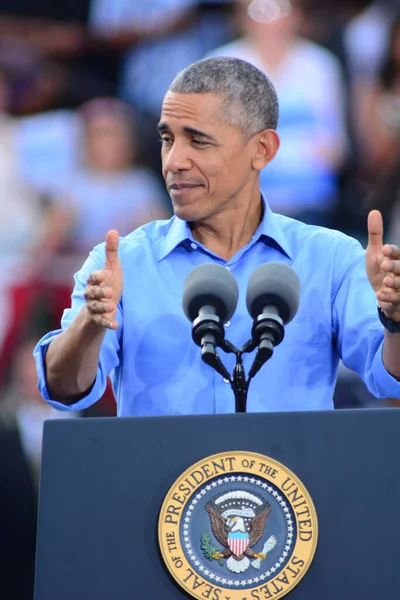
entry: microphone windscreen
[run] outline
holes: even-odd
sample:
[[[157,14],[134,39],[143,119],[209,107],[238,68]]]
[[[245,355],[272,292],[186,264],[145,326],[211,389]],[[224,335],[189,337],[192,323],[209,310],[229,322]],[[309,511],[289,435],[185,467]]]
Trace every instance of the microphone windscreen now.
[[[246,299],[246,303],[248,311],[253,319],[257,318],[262,312],[264,307],[270,305],[276,306],[282,319],[285,324],[291,321],[297,312],[299,304],[301,288],[300,280],[294,270],[282,263],[276,262],[271,262],[263,264],[254,270],[250,278],[248,285]]]
[[[193,322],[198,317],[199,309],[206,305],[212,305],[216,310],[218,316],[224,324],[231,319],[236,309],[239,292],[237,281],[230,271],[220,265],[212,263],[205,263],[192,270],[185,279],[182,303],[185,314],[189,320]]]

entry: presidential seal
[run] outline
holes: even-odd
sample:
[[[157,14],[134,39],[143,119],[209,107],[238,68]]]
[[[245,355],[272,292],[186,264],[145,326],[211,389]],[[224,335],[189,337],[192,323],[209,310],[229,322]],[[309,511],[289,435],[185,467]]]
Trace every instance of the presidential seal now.
[[[230,452],[210,456],[195,464],[180,476],[166,495],[159,517],[159,544],[164,561],[170,572],[181,587],[193,597],[202,600],[260,600],[281,598],[297,585],[307,571],[315,554],[318,532],[316,512],[310,496],[301,481],[282,464],[266,456],[248,452]]]

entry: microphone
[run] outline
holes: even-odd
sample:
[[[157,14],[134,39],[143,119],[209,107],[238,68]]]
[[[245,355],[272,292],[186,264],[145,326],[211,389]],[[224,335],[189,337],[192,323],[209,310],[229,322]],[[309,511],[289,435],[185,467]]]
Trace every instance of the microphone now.
[[[256,269],[251,276],[247,287],[246,303],[249,314],[253,318],[252,337],[254,344],[258,349],[252,366],[249,372],[249,378],[253,377],[261,367],[271,356],[273,352],[273,348],[281,343],[284,337],[284,326],[292,320],[296,314],[298,309],[301,289],[300,281],[295,271],[283,263],[272,262],[263,264]]]
[[[205,263],[193,269],[185,279],[182,304],[185,315],[193,323],[192,332],[192,337],[195,343],[201,347],[202,360],[214,368],[225,378],[231,380],[230,375],[220,360],[215,348],[222,345],[225,337],[224,324],[231,319],[236,309],[239,292],[237,281],[230,271],[220,265],[209,263]]]

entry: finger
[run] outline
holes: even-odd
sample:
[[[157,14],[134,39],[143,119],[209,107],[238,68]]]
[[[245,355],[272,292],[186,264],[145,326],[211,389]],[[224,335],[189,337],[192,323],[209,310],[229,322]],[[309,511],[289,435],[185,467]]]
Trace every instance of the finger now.
[[[383,239],[383,221],[381,213],[377,210],[372,210],[368,216],[368,246],[367,250],[378,251],[382,249]]]
[[[396,276],[392,277],[393,276],[386,276],[383,280],[384,285],[388,287],[388,288],[392,288],[396,290],[400,290],[400,277]]]
[[[400,275],[400,260],[394,260],[384,259],[382,262],[381,267],[383,270],[394,275]]]
[[[95,324],[101,327],[113,330],[116,330],[118,327],[118,322],[115,320],[110,320],[103,316],[98,314],[92,316],[92,319]]]
[[[389,257],[393,259],[400,259],[400,247],[395,245],[390,245],[388,244],[384,246],[383,245],[382,252],[385,257]]]
[[[88,300],[111,299],[113,295],[113,292],[111,288],[107,287],[93,286],[89,285],[85,290],[84,295],[85,299]]]
[[[103,270],[99,270],[91,272],[87,280],[87,284],[90,285],[98,285],[104,282],[105,278],[105,274]]]
[[[398,290],[391,290],[387,288],[384,290],[378,291],[377,294],[378,301],[387,303],[391,305],[395,304],[399,304],[400,307],[400,291]],[[390,306],[391,309],[394,306]]]
[[[87,302],[87,308],[91,314],[99,314],[110,313],[114,311],[115,309],[115,304],[110,302],[104,302],[96,300],[91,301]]]
[[[379,305],[382,310],[389,312],[393,309],[393,305],[390,303],[378,299],[379,301]]]
[[[118,251],[119,243],[119,233],[115,230],[111,230],[107,233],[106,238],[105,249],[106,259],[105,263],[107,267],[111,268],[116,265],[119,261]]]

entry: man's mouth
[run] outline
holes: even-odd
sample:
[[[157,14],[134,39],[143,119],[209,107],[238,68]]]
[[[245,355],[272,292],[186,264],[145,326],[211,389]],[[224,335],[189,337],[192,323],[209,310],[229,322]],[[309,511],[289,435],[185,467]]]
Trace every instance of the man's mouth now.
[[[192,189],[200,186],[200,184],[190,183],[173,183],[175,184],[171,184],[169,187],[170,190],[175,190],[179,191],[181,190]]]

